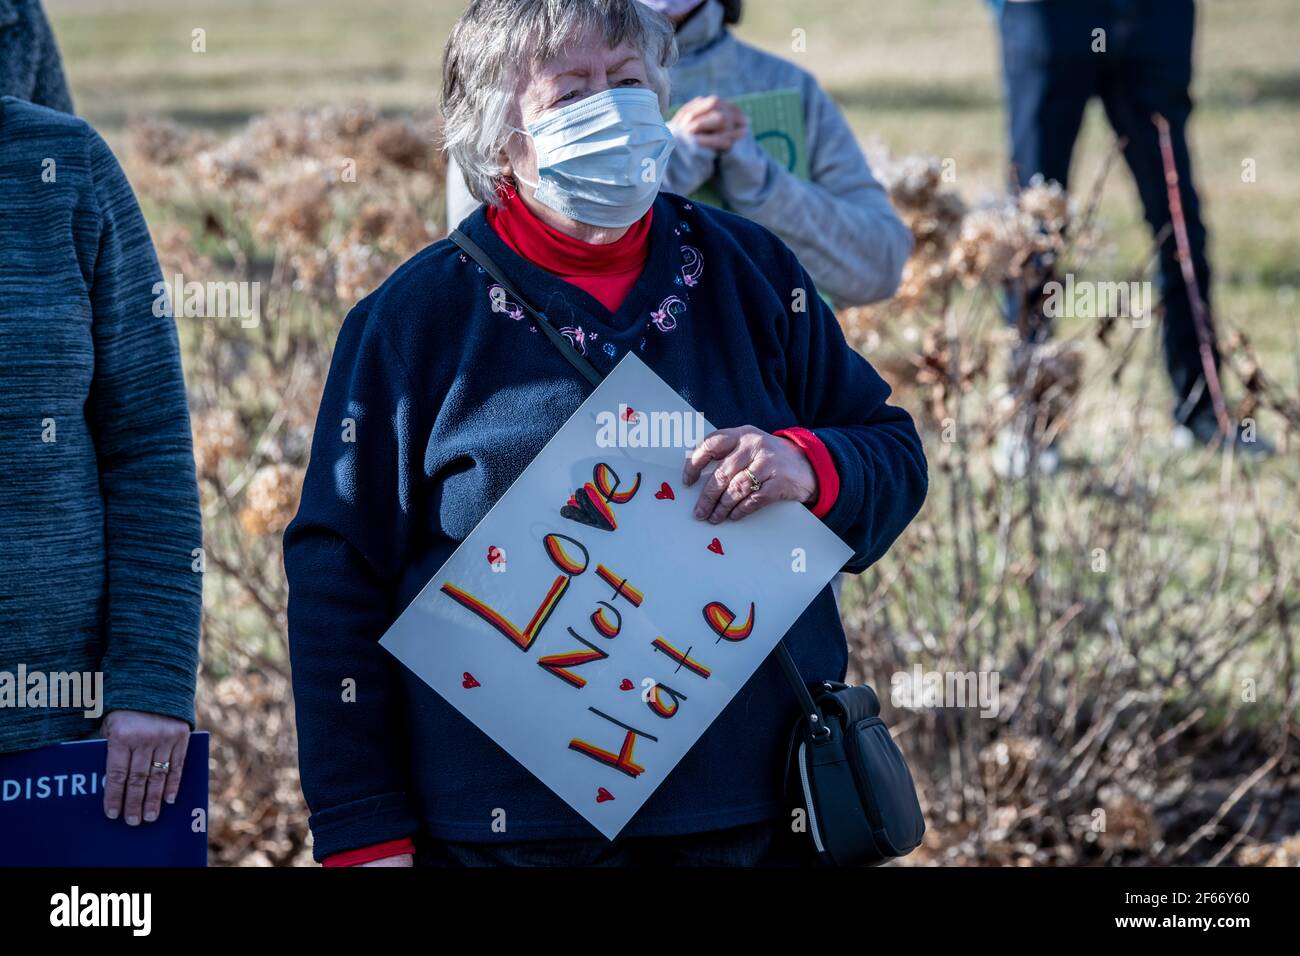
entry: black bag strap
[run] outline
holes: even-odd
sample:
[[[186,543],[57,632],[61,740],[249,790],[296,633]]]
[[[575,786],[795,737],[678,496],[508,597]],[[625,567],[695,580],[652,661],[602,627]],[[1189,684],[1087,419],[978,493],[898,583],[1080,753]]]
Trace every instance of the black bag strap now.
[[[601,383],[602,376],[584,356],[580,355],[544,315],[537,310],[518,291],[485,251],[459,229],[453,229],[447,237],[480,265],[525,311],[535,322],[550,341],[594,388]]]
[[[587,358],[581,355],[541,312],[537,310],[518,291],[487,253],[460,229],[453,229],[447,237],[468,255],[512,297],[536,323],[549,340],[593,387],[598,386],[604,377]],[[831,733],[820,710],[798,672],[794,661],[782,640],[777,643],[775,650],[776,657],[800,704],[814,737],[821,738]]]
[[[820,707],[815,702],[800,674],[794,661],[782,639],[776,646],[775,651],[777,659],[798,700],[805,718],[809,723],[809,729],[813,737],[822,739],[830,734]]]

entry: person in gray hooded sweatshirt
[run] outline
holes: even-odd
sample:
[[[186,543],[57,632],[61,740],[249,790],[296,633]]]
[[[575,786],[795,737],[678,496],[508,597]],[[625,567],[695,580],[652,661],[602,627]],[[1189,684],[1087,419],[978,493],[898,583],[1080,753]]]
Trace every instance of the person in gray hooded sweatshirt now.
[[[669,18],[675,26],[679,58],[671,73],[671,127],[676,142],[661,189],[688,196],[707,184],[736,212],[770,229],[793,250],[822,293],[840,308],[884,300],[895,293],[912,246],[911,233],[898,218],[841,111],[812,75],[795,64],[739,41],[727,27],[740,19],[742,0],[641,0]],[[730,101],[737,96],[793,89],[801,92],[810,178],[804,181],[772,158],[755,138],[741,110]],[[448,223],[456,225],[477,207],[457,167],[448,165]]]

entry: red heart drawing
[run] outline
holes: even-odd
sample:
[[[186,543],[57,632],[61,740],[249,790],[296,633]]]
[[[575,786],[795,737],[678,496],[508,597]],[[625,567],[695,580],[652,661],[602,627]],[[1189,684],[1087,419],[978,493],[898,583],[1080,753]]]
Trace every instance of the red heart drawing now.
[[[487,559],[489,563],[494,565],[501,561],[504,557],[500,549],[493,545],[489,545],[487,551]]]
[[[711,542],[707,545],[707,549],[716,554],[723,555],[724,551],[721,543],[717,537],[714,537]]]
[[[475,679],[473,675],[468,672],[464,672],[463,677],[462,686],[466,689],[473,689],[481,686],[480,682]]]
[[[614,800],[615,798],[605,787],[599,787],[597,791],[596,802],[599,804],[610,800]]]
[[[627,691],[634,689],[635,686],[630,679],[624,678],[620,685],[620,690]]]
[[[675,495],[670,485],[666,481],[661,484],[661,488],[655,493],[654,498],[661,500],[675,500]]]
[[[635,422],[637,418],[637,412],[629,406],[624,409],[624,419],[628,422]]]

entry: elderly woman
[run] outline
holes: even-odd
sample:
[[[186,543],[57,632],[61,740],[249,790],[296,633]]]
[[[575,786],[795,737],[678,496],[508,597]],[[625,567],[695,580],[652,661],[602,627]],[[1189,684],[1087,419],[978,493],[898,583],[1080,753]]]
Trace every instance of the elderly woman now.
[[[301,507],[284,540],[302,782],[310,808],[316,858],[330,864],[619,864],[659,862],[751,865],[808,862],[805,834],[792,835],[781,792],[781,757],[795,707],[775,661],[765,663],[612,844],[376,642],[575,409],[589,388],[574,367],[514,309],[494,310],[490,278],[450,241],[423,250],[355,308],[342,326],[322,402]],[[447,146],[485,206],[462,223],[463,230],[602,373],[633,352],[721,429],[706,437],[685,460],[683,483],[701,485],[694,514],[704,523],[740,519],[779,499],[802,502],[856,551],[847,568],[859,572],[881,556],[919,508],[928,486],[922,447],[908,414],[887,404],[888,386],[852,349],[791,251],[763,226],[657,191],[672,140],[661,118],[675,46],[668,22],[634,0],[475,0],[456,24],[445,51],[443,97]],[[847,664],[846,639],[827,588],[792,627],[785,640],[807,680],[842,678]],[[493,826],[504,808],[509,829]]]
[[[741,41],[727,27],[741,21],[743,0],[640,0],[667,17],[675,27],[679,58],[672,69],[670,103],[675,147],[661,184],[665,191],[689,195],[706,186],[732,210],[768,228],[790,247],[825,295],[838,306],[864,305],[893,296],[912,248],[912,238],[871,169],[845,116],[813,75],[790,61]],[[801,103],[809,174],[806,181],[766,152],[735,99],[741,96],[796,90]],[[447,173],[448,222],[455,226],[478,205],[453,158]]]

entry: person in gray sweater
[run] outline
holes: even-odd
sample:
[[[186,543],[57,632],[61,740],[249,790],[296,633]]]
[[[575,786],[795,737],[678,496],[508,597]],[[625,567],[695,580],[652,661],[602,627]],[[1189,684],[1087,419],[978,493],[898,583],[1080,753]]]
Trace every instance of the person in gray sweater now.
[[[0,96],[11,96],[66,113],[74,113],[73,104],[64,75],[57,43],[39,0],[0,0]]]
[[[86,122],[64,113],[7,96],[0,97],[0,341],[0,755],[101,734],[108,739],[103,811],[131,826],[151,822],[177,794],[194,714],[202,592],[202,530],[186,396],[176,326],[148,229],[125,176],[106,144]]]
[[[741,0],[641,0],[666,15],[675,26],[679,58],[671,73],[672,128],[676,144],[662,184],[663,191],[689,195],[707,184],[734,211],[770,229],[793,250],[822,293],[840,308],[884,300],[895,293],[912,247],[912,235],[898,217],[839,108],[811,74],[795,64],[738,40],[727,27],[740,19]],[[747,94],[793,89],[801,92],[810,176],[805,181],[772,158],[757,141],[742,112],[730,99]],[[477,207],[457,166],[448,164],[448,224],[458,224]]]

